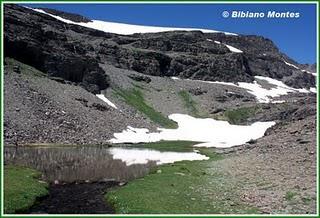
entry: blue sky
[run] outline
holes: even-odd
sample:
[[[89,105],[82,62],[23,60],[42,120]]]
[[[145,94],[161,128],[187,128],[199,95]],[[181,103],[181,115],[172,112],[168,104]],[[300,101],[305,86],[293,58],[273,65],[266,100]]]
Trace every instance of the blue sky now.
[[[77,13],[92,19],[120,22],[134,24],[175,27],[186,27],[205,28],[250,35],[260,35],[269,38],[279,47],[281,51],[300,63],[316,63],[316,4],[228,4],[130,4],[32,4],[27,5],[31,7],[47,7],[69,12]],[[224,18],[221,15],[223,11],[239,11],[262,12],[274,11],[281,12],[298,12],[301,16],[297,18]]]

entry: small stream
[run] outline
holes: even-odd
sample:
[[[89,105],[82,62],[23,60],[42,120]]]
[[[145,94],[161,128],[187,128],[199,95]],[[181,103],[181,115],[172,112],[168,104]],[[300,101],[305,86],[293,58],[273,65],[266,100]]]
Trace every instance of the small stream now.
[[[199,154],[195,152],[161,152],[149,149],[125,148],[111,148],[95,146],[81,146],[67,147],[63,146],[51,147],[44,147],[5,147],[4,152],[5,164],[11,164],[29,167],[42,172],[42,180],[49,182],[49,195],[38,200],[36,204],[24,213],[53,214],[101,214],[114,213],[112,206],[105,202],[104,195],[111,187],[120,186],[131,180],[147,175],[151,168],[159,164],[182,160],[207,159],[204,155]]]

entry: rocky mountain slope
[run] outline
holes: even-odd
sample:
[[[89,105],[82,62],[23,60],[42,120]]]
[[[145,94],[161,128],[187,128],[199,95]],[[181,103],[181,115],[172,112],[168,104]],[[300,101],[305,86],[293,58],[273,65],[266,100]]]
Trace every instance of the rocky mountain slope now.
[[[316,96],[308,90],[315,86],[314,68],[299,64],[280,52],[271,40],[258,36],[246,36],[219,32],[205,33],[198,31],[173,31],[127,35],[109,33],[69,23],[87,23],[92,21],[81,16],[49,9],[42,9],[46,14],[27,8],[7,3],[4,8],[4,55],[10,59],[6,59],[5,78],[5,142],[10,143],[45,142],[86,144],[91,143],[105,143],[112,137],[113,133],[121,131],[128,125],[136,127],[146,127],[152,130],[158,126],[171,127],[176,125],[165,117],[173,113],[185,113],[195,116],[228,119],[225,115],[232,109],[255,108],[256,102],[255,96],[242,87],[228,84],[223,82],[251,84],[257,81],[256,76],[276,79],[293,88],[303,88],[308,91],[299,94],[299,89],[291,90],[289,95],[285,95],[277,100],[289,102],[302,102],[302,107],[298,104],[280,104],[276,106],[260,106],[246,119],[239,119],[243,123],[259,121],[286,119],[291,112],[305,111],[299,114],[304,116],[316,114],[308,102],[300,101],[307,95],[312,99]],[[118,105],[117,110],[92,94],[102,93]],[[129,101],[133,98],[131,90],[138,90],[140,103]],[[263,85],[268,91],[277,86],[260,80],[258,84]],[[218,81],[215,85],[201,81]],[[64,23],[61,19],[70,20]],[[52,16],[60,16],[59,20]]]

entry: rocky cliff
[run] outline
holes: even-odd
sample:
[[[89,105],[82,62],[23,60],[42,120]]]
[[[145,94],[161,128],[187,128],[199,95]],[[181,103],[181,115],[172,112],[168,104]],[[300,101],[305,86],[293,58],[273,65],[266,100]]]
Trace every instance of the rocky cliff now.
[[[108,33],[60,21],[48,15],[36,12],[30,9],[14,5],[5,5],[5,33],[4,37],[5,51],[5,56],[12,57],[45,72],[50,76],[60,77],[81,85],[91,92],[96,93],[107,88],[109,84],[108,75],[99,67],[99,63],[109,64],[119,68],[127,69],[154,76],[173,76],[184,78],[212,81],[239,82],[252,82],[256,75],[265,76],[281,80],[294,88],[315,87],[315,77],[309,73],[300,70],[297,63],[280,52],[271,40],[259,36],[227,35],[223,33],[203,33],[199,31],[174,31],[158,33],[135,34],[126,36]],[[47,12],[77,22],[90,22],[90,20],[79,15],[75,15],[50,9],[43,9]]]

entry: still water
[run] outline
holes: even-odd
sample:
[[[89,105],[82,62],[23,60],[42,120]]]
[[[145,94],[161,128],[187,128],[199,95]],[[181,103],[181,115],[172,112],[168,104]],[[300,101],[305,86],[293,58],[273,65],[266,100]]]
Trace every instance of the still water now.
[[[114,160],[109,148],[97,147],[21,147],[17,148],[11,147],[6,147],[4,152],[5,164],[12,164],[29,167],[38,170],[43,173],[43,179],[49,182],[58,181],[68,183],[79,181],[122,181],[127,181],[147,174],[151,167],[156,165],[155,161],[149,161],[144,164],[138,164],[128,165],[123,161],[119,159],[115,159]]]
[[[49,182],[57,181],[67,183],[82,181],[92,182],[99,181],[128,181],[146,175],[152,167],[160,164],[173,163],[177,161],[190,160],[208,160],[206,156],[196,152],[162,152],[150,149],[132,148],[111,148],[94,146],[72,147],[64,147],[6,147],[4,152],[5,164],[12,164],[30,167],[38,170],[43,173],[43,179]]]

